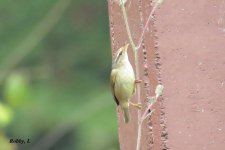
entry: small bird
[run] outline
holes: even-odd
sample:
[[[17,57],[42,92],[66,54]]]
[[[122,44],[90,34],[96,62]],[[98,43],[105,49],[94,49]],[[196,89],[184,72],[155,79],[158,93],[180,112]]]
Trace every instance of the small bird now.
[[[111,80],[111,86],[112,92],[115,101],[118,107],[119,104],[123,111],[125,124],[126,123],[128,123],[130,119],[129,110],[129,104],[130,104],[140,109],[141,107],[141,105],[139,104],[135,104],[131,102],[130,101],[131,96],[134,94],[135,90],[135,83],[137,83],[141,81],[139,80],[135,80],[135,75],[131,64],[130,63],[127,52],[127,50],[129,46],[129,44],[126,44],[126,45],[118,49],[117,53],[116,51],[116,56],[112,63],[112,68],[110,82]]]

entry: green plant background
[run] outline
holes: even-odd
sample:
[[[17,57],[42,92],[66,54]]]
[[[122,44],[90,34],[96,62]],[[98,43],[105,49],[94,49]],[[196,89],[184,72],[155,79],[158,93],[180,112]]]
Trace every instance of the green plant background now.
[[[105,150],[119,150],[118,144],[117,125],[115,105],[112,99],[108,83],[111,66],[111,55],[109,39],[108,14],[107,1],[96,0],[92,1],[76,0],[0,0],[0,97],[0,150]],[[31,143],[27,144],[15,144],[9,143],[10,139],[29,139]]]

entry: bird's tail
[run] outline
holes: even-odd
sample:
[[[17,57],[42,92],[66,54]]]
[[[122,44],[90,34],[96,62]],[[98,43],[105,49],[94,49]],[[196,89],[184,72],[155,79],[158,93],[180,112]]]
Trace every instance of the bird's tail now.
[[[128,123],[130,119],[129,109],[128,105],[127,107],[123,107],[124,118],[124,122],[127,123]]]

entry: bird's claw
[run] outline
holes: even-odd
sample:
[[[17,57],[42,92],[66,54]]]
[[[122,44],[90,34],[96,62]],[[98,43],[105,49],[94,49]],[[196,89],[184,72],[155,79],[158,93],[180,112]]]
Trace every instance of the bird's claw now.
[[[141,80],[136,79],[135,82],[136,83],[141,83],[143,81]]]
[[[134,103],[130,102],[131,105],[138,108],[139,109],[143,108],[142,107],[142,104],[140,103]]]

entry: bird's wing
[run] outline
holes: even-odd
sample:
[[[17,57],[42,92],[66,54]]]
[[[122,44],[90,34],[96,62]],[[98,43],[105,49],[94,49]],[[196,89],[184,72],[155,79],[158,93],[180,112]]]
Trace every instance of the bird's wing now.
[[[111,72],[110,82],[111,86],[111,90],[114,97],[114,99],[117,105],[119,105],[119,102],[117,98],[116,97],[114,89],[115,88],[115,84],[117,73],[117,72],[114,68]]]

